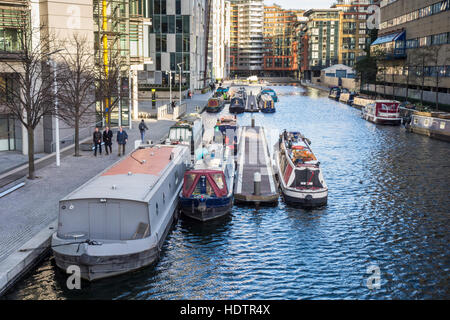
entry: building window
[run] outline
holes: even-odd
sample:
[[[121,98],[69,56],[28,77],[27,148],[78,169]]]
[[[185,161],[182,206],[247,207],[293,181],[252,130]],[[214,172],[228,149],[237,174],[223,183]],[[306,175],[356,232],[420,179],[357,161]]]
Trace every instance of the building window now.
[[[0,51],[11,52],[16,52],[20,51],[21,47],[20,39],[18,29],[6,28],[4,29],[0,29]]]

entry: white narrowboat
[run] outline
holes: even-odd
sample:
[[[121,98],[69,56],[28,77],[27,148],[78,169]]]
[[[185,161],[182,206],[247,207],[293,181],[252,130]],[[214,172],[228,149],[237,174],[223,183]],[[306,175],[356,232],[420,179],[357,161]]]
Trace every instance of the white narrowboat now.
[[[52,238],[52,248],[57,266],[66,271],[69,266],[75,265],[80,268],[82,278],[90,281],[109,277],[129,272],[150,265],[158,259],[160,250],[177,214],[178,196],[181,190],[185,171],[190,162],[189,148],[185,146],[158,145],[135,150],[132,154],[104,171],[59,201],[58,227]]]
[[[310,142],[298,132],[290,132],[284,131],[280,136],[278,148],[274,153],[277,177],[284,201],[289,204],[302,206],[311,208],[326,205],[328,196],[328,189],[321,170],[319,162],[310,147]]]

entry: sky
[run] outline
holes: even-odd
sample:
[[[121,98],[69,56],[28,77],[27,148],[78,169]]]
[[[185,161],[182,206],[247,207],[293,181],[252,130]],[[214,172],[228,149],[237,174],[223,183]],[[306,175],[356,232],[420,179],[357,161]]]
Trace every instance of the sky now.
[[[265,4],[271,4],[275,3],[281,6],[282,8],[287,9],[311,9],[330,8],[330,6],[336,1],[332,0],[275,0],[277,1],[269,0],[265,0]]]

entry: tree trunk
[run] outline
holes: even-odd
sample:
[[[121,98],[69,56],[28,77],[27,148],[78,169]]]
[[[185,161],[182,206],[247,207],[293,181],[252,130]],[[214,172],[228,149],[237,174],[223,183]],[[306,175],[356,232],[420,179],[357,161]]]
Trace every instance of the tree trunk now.
[[[79,116],[76,116],[75,121],[75,155],[76,157],[80,156],[79,139]]]
[[[34,153],[34,129],[30,128],[27,128],[28,142],[28,166],[29,170],[28,179],[32,180],[36,178],[35,176],[35,172]]]

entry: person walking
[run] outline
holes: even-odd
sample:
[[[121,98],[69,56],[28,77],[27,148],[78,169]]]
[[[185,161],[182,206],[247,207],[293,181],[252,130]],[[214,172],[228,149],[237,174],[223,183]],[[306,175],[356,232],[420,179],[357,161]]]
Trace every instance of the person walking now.
[[[105,130],[103,132],[103,140],[105,147],[106,155],[109,155],[109,153],[110,152],[112,155],[112,144],[113,134],[111,130],[110,131],[108,125]],[[109,152],[108,151],[108,147],[109,148]]]
[[[145,119],[142,119],[140,124],[139,125],[139,130],[141,135],[141,139],[142,143],[144,143],[145,131],[146,130],[148,130],[148,128],[145,123],[144,120]]]
[[[102,137],[101,133],[99,131],[98,127],[96,127],[94,132],[93,135],[93,141],[95,148],[94,152],[94,156],[97,156],[97,148],[99,148],[99,152],[101,156],[102,150],[101,143]]]
[[[122,154],[125,155],[125,146],[128,139],[128,136],[125,130],[123,130],[122,125],[119,129],[119,130],[117,133],[118,151],[118,156],[121,156],[121,148],[122,150]]]

